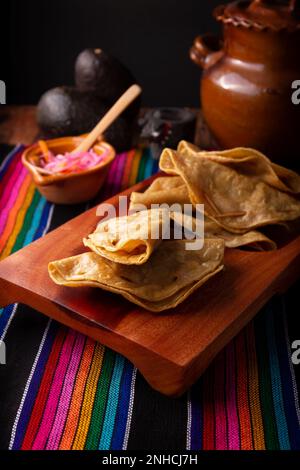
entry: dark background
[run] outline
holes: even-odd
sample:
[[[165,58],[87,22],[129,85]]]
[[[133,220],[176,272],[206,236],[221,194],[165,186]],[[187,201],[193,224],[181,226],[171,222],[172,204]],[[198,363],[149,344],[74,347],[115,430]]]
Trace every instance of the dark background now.
[[[180,106],[197,106],[199,102],[199,83],[200,71],[189,59],[188,52],[194,38],[200,33],[219,30],[219,26],[212,16],[212,9],[223,0],[21,0],[1,0],[1,29],[8,27],[1,40],[1,79],[7,82],[7,104],[35,104],[43,92],[54,86],[73,83],[73,71],[75,58],[80,51],[87,47],[98,47],[115,55],[129,67],[143,88],[143,104],[147,106],[167,105]]]

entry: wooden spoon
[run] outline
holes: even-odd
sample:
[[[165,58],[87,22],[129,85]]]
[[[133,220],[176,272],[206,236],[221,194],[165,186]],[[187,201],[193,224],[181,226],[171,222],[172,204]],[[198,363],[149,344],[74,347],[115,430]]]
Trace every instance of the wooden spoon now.
[[[79,146],[72,151],[71,154],[74,154],[88,151],[99,137],[117,118],[129,105],[133,101],[134,101],[141,92],[141,88],[136,84],[134,84],[122,95],[102,118],[94,128],[85,138],[79,145]]]

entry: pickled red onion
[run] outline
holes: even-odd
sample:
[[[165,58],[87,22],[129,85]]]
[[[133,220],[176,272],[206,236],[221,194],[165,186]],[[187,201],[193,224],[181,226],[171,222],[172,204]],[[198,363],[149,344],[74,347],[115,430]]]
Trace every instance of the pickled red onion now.
[[[47,159],[41,157],[40,163],[43,168],[51,173],[76,173],[87,170],[95,166],[104,161],[108,153],[106,148],[100,155],[93,150],[89,150],[88,152],[82,152],[73,154],[69,153],[64,154],[60,154],[54,155],[51,151],[47,155]]]

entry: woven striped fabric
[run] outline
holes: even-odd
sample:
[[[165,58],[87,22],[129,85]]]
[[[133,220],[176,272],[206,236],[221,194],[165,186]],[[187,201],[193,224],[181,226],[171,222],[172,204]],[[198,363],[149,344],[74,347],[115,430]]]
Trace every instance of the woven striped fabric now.
[[[209,368],[188,393],[177,399],[167,398],[151,389],[133,365],[120,355],[89,338],[56,322],[25,306],[15,304],[0,310],[0,339],[5,341],[7,353],[7,365],[0,365],[0,420],[1,424],[0,447],[6,449],[141,449],[145,450],[162,449],[166,450],[203,449],[300,449],[299,409],[296,371],[291,362],[290,340],[287,319],[292,308],[288,297],[281,296],[271,301],[258,315],[217,357]],[[55,206],[46,202],[38,193],[20,160],[22,148],[20,146],[4,159],[0,169],[0,250],[2,259],[48,232],[86,209],[87,205]],[[112,166],[102,193],[103,199],[157,172],[157,164],[147,149],[137,149],[117,156]]]

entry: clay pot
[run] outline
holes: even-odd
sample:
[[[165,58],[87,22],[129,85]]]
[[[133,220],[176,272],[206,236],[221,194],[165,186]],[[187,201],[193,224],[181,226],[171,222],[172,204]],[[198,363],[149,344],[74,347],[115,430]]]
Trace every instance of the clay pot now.
[[[286,3],[271,1],[255,0],[253,1],[241,1],[218,7],[214,13],[217,19],[223,23],[224,40],[219,40],[211,35],[200,36],[196,38],[190,52],[190,57],[203,71],[201,83],[201,101],[204,117],[211,132],[222,149],[243,146],[256,148],[275,161],[295,166],[300,158],[300,106],[292,103],[292,84],[296,79],[300,80],[300,14],[295,0]]]
[[[48,201],[58,204],[74,204],[89,201],[97,195],[104,182],[112,162],[114,160],[116,153],[114,148],[106,142],[101,141],[101,148],[98,141],[94,144],[93,149],[96,153],[101,153],[105,147],[108,153],[104,160],[97,165],[91,168],[78,173],[71,173],[65,174],[61,173],[50,175],[44,175],[39,172],[37,168],[41,155],[41,150],[37,142],[26,149],[22,155],[22,162],[29,171],[38,190]],[[61,153],[72,152],[79,144],[86,135],[76,137],[64,137],[55,139],[47,140],[47,146],[55,155]]]

